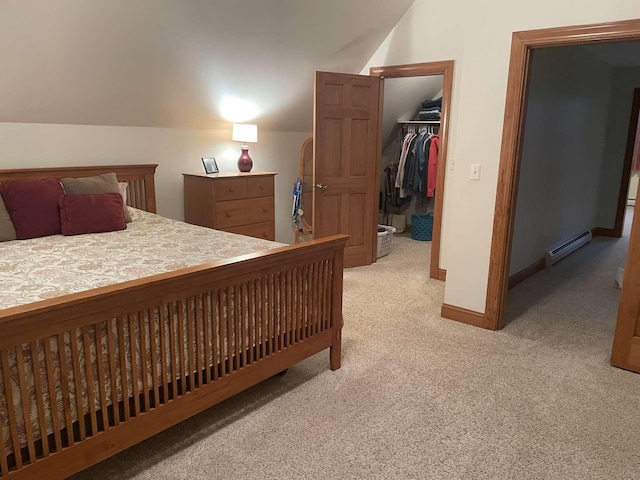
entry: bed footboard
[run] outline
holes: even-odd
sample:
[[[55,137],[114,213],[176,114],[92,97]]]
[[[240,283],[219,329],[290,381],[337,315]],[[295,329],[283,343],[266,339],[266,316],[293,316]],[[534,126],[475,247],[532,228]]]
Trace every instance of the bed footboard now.
[[[341,351],[343,254],[347,236],[335,236],[102,288],[3,311],[0,315],[0,430],[0,478],[64,478],[149,437],[329,347],[331,369],[340,368]]]

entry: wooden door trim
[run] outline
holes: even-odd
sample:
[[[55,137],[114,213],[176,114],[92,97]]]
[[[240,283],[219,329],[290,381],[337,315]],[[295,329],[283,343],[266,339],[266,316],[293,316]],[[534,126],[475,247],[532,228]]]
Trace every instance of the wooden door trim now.
[[[507,291],[519,171],[526,92],[531,52],[534,48],[635,40],[640,40],[640,20],[625,21],[517,32],[513,33],[509,68],[502,140],[497,188],[485,310],[485,327],[496,330],[504,327],[503,310]]]
[[[384,78],[396,78],[443,75],[443,88],[440,133],[439,159],[437,169],[437,176],[435,197],[430,269],[430,278],[444,280],[443,271],[440,267],[440,259],[442,224],[442,218],[448,145],[451,105],[453,85],[454,60],[411,64],[375,67],[370,68],[370,75],[381,77],[379,121],[379,145],[376,155],[376,177],[379,181],[380,176],[382,139],[381,140],[382,124],[382,108],[384,97]],[[378,199],[376,195],[375,202],[376,226],[377,225]]]

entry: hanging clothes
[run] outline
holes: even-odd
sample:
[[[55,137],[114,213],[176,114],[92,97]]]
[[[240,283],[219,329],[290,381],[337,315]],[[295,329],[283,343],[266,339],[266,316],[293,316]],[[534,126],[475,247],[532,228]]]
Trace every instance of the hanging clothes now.
[[[418,157],[418,151],[419,147],[422,143],[422,139],[425,133],[421,133],[414,136],[409,144],[409,148],[406,159],[401,192],[401,196],[404,197],[408,196],[417,191],[415,180],[415,174],[417,169]]]
[[[406,193],[403,188],[404,177],[405,173],[405,168],[411,142],[415,139],[417,135],[413,132],[409,132],[404,136],[403,146],[398,166],[398,174],[396,180],[395,186],[400,189],[400,198],[404,198],[407,197]]]
[[[437,170],[439,149],[440,137],[437,135],[433,135],[431,139],[429,150],[428,161],[427,184],[426,197],[434,197],[435,193],[437,176]]]

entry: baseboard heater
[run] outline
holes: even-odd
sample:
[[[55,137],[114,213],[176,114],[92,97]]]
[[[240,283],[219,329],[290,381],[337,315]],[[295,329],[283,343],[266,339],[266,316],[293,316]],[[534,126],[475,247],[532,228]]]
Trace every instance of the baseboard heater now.
[[[561,242],[554,246],[548,251],[546,252],[545,259],[545,267],[550,267],[567,256],[574,252],[592,240],[592,234],[590,230],[587,230],[567,240]]]

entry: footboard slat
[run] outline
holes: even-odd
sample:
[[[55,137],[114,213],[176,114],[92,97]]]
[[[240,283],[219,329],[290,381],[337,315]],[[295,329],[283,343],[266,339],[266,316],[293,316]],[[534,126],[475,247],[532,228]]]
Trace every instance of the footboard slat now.
[[[176,315],[174,312],[178,311],[178,306],[177,302],[172,302],[169,307],[169,335],[170,349],[169,351],[171,359],[171,378],[176,380],[172,382],[172,400],[178,397],[178,386],[176,385],[178,377],[177,357],[176,352],[177,352],[176,335]]]
[[[182,395],[186,394],[186,369],[185,362],[186,364],[184,347],[185,343],[184,327],[185,317],[185,313],[183,309],[183,300],[177,302],[177,323],[178,321],[177,330],[178,334],[177,335],[178,365],[179,369],[179,390],[177,395]]]
[[[265,278],[261,278],[258,282],[259,295],[261,300],[260,305],[260,315],[259,320],[261,341],[260,342],[261,358],[264,358],[269,354],[266,345],[268,322],[268,300],[267,291],[268,293],[267,281]]]
[[[342,272],[341,262],[344,239],[311,242],[311,247],[286,247],[280,252],[292,252],[288,263],[282,253],[257,254],[240,260],[230,271],[225,265],[196,268],[198,279],[191,282],[191,274],[170,274],[158,281],[167,283],[157,291],[154,283],[120,287],[117,296],[97,294],[78,303],[61,304],[54,313],[45,307],[29,315],[21,311],[0,315],[0,430],[4,454],[0,453],[0,478],[20,479],[66,477],[241,391],[324,349],[331,348],[331,368],[339,366],[339,312],[331,295],[338,295]],[[14,319],[23,318],[24,325],[15,328]]]
[[[186,345],[187,351],[186,360],[189,365],[184,367],[188,377],[187,388],[189,392],[193,391],[195,387],[194,382],[194,373],[196,370],[195,366],[194,347],[195,349],[194,340],[194,320],[195,300],[191,297],[187,299],[187,324],[186,328],[187,334],[187,341]]]
[[[5,394],[7,401],[7,412],[9,419],[9,423],[11,438],[15,455],[15,463],[18,469],[22,467],[22,456],[19,454],[20,450],[20,445],[18,435],[18,431],[16,419],[16,412],[14,406],[14,394],[11,380],[8,351],[4,350],[1,353],[1,359],[4,383]]]
[[[280,317],[279,321],[280,325],[280,350],[283,350],[288,347],[287,342],[287,306],[286,302],[287,288],[286,273],[279,273],[280,281],[280,295],[278,295],[278,300],[280,303]]]
[[[64,416],[66,428],[66,442],[68,446],[73,446],[75,443],[75,438],[73,430],[73,417],[71,408],[68,367],[68,360],[65,343],[65,333],[57,334],[56,343],[57,351],[59,359],[60,375],[60,381],[62,392],[62,397],[64,412]]]
[[[21,345],[15,349],[16,355],[16,362],[18,369],[18,379],[20,396],[22,401],[22,416],[28,428],[24,430],[26,439],[28,456],[27,463],[34,462],[36,458],[33,433],[30,424],[31,415],[30,400],[31,396],[28,389],[25,372],[25,365],[23,351]]]
[[[98,431],[95,394],[95,385],[92,367],[90,340],[87,327],[82,330],[82,340],[85,377],[87,381],[87,387],[86,391],[88,403],[89,419],[90,423],[91,433],[93,436]],[[46,435],[43,431],[42,438],[46,438]],[[33,378],[38,379],[38,374]]]
[[[40,439],[46,439],[47,435],[46,416],[44,408],[44,400],[41,376],[38,346],[40,342],[32,341],[30,345],[31,362],[33,370],[34,389],[36,401],[36,405],[40,435]],[[47,441],[41,441],[42,454],[43,458],[49,456],[49,446]],[[42,401],[38,401],[37,399],[42,399]]]
[[[1,474],[4,478],[9,472],[8,462],[7,457],[6,455],[0,455],[0,476]],[[2,438],[4,438],[4,432],[2,432]]]
[[[227,359],[224,355],[226,338],[226,320],[225,322],[223,313],[225,310],[225,298],[223,295],[223,290],[219,289],[217,295],[218,299],[217,304],[217,313],[218,331],[219,347],[218,351],[220,356],[220,368],[221,372],[219,376],[224,377],[227,373]]]
[[[202,356],[203,346],[203,307],[204,309],[203,300],[203,295],[198,295],[195,299],[196,304],[195,317],[195,338],[196,360],[196,372],[194,379],[197,387],[199,388],[203,386],[203,374],[204,366]]]
[[[51,346],[51,342],[54,338],[48,338],[43,341],[45,356],[45,360],[47,372],[47,381],[49,392],[49,412],[51,416],[54,434],[55,450],[58,451],[62,449],[61,429],[59,415],[58,417],[56,387],[54,369],[54,361]]]
[[[10,381],[8,361],[5,360],[6,356],[6,352],[2,352],[0,359],[0,366],[2,370],[2,389],[9,404],[12,404],[12,398],[8,392],[8,386]],[[0,459],[0,467],[3,477],[9,472],[8,459],[6,455],[2,455]],[[2,437],[3,443],[5,438],[5,429],[4,424],[0,430]],[[9,431],[9,435],[13,436],[13,433]],[[8,410],[8,416],[10,413]]]
[[[82,399],[83,391],[81,385],[81,379],[79,361],[79,351],[77,339],[77,333],[75,329],[69,333],[71,350],[72,369],[71,371],[74,381],[72,385],[74,386],[74,396],[76,400],[74,407],[76,410],[76,416],[81,415],[83,410],[82,403]],[[86,430],[84,422],[78,422],[79,432],[79,441],[82,441],[86,439]]]
[[[147,329],[146,314],[144,310],[137,312],[139,324],[139,340],[141,359],[141,372],[143,393],[144,405],[143,411],[147,412],[151,411],[152,407],[151,399],[152,395],[150,391],[149,376],[149,354],[147,346],[148,345],[147,338],[148,338]]]
[[[268,323],[266,343],[269,351],[268,356],[272,356],[277,352],[278,342],[276,338],[277,328],[277,307],[275,298],[276,292],[275,283],[276,285],[276,274],[269,275],[268,286],[268,301],[267,299],[268,307]]]
[[[110,424],[108,416],[106,385],[107,384],[103,354],[102,342],[98,340],[102,338],[101,332],[102,332],[101,324],[96,324],[94,327],[94,333],[96,353],[96,360],[98,379],[98,384],[100,397],[100,401],[102,424],[102,429],[107,430],[110,428]],[[59,430],[54,425],[54,433]],[[56,450],[59,450],[60,446],[56,446]],[[45,345],[47,343],[45,339]]]
[[[240,315],[241,297],[240,290],[237,284],[230,291],[232,298],[231,302],[233,309],[233,319],[229,326],[233,328],[232,340],[233,344],[234,372],[238,370],[242,367],[241,358],[242,360],[241,347],[241,332]]]
[[[169,372],[168,373],[169,363],[167,357],[167,350],[169,347],[167,341],[167,325],[169,314],[169,309],[166,304],[161,310],[161,314],[159,324],[160,345],[161,363],[160,374],[162,378],[161,382],[163,393],[163,401],[164,403],[168,402],[170,398],[168,382]],[[136,390],[134,387],[134,396],[138,397]],[[134,386],[137,386],[138,381],[134,381]]]
[[[312,335],[312,324],[311,309],[309,305],[305,304],[304,307],[304,314],[303,314],[305,329],[305,339]],[[311,266],[305,265],[303,272],[303,282],[304,280],[303,294],[307,292],[311,291],[312,286],[310,280],[310,276]]]
[[[158,309],[148,309],[147,314],[149,329],[150,367],[150,372],[152,380],[153,400],[150,407],[156,408],[160,405],[159,390],[158,358],[157,347],[157,336],[156,321],[159,317]]]
[[[216,293],[208,293],[208,303],[210,314],[208,322],[211,333],[211,339],[212,359],[211,363],[212,369],[212,374],[209,379],[214,382],[219,378],[218,361],[218,341],[220,337],[218,325],[222,323],[218,321],[218,299]]]
[[[235,370],[234,363],[233,337],[234,339],[233,324],[234,321],[233,316],[233,308],[231,296],[232,287],[225,288],[226,314],[223,318],[226,318],[226,347],[222,349],[222,352],[227,352],[226,359],[227,357],[227,374],[231,373]]]
[[[128,383],[126,371],[127,362],[125,345],[124,340],[124,318],[122,317],[116,319],[116,328],[118,340],[118,352],[121,389],[123,396],[128,397],[127,391],[128,387]],[[128,421],[130,418],[130,409],[129,402],[123,401],[122,404],[122,409],[123,421]]]
[[[141,412],[140,405],[140,399],[139,384],[137,380],[140,376],[140,370],[139,372],[137,349],[136,345],[138,336],[137,333],[137,322],[134,315],[130,314],[127,317],[130,353],[131,369],[132,372],[131,377],[137,381],[132,381],[132,387],[133,405],[132,416],[139,416]]]
[[[246,367],[249,363],[249,347],[248,334],[249,336],[248,325],[250,324],[249,307],[249,293],[245,283],[244,283],[239,286],[241,294],[241,311],[240,309],[241,317],[241,330],[242,350],[243,366]]]
[[[115,349],[114,336],[112,321],[114,321],[111,319],[106,322],[107,348],[110,378],[111,396],[111,404],[113,411],[113,420],[112,424],[115,426],[119,425],[120,421],[120,410],[117,392],[117,373]]]

